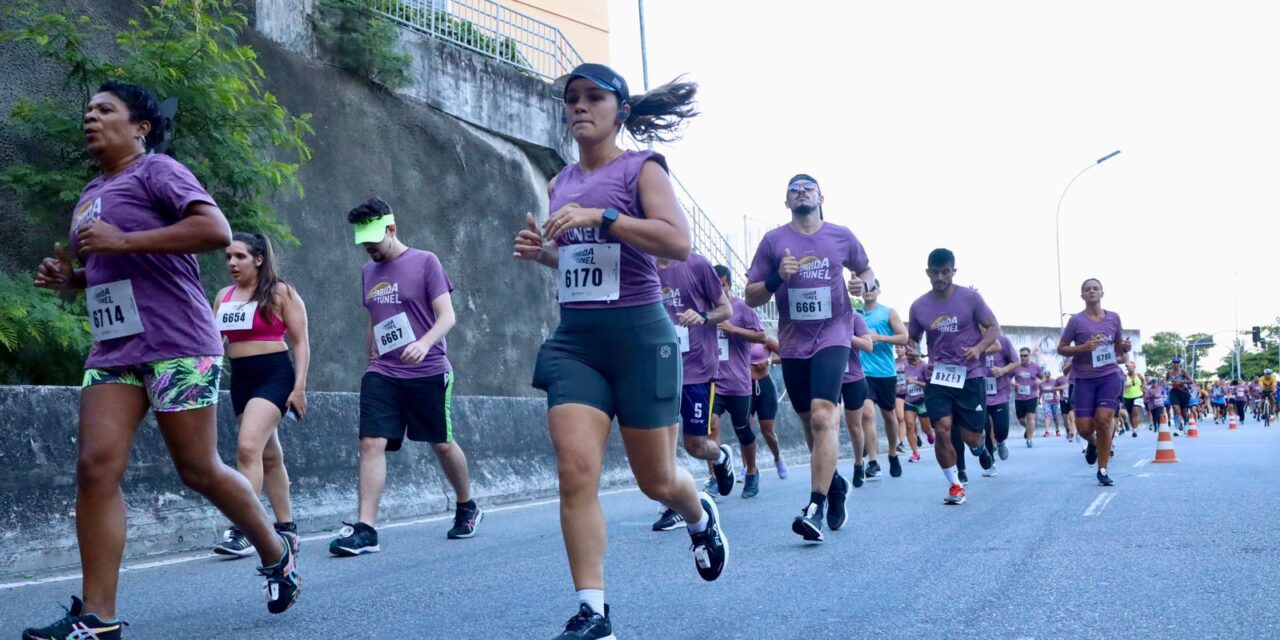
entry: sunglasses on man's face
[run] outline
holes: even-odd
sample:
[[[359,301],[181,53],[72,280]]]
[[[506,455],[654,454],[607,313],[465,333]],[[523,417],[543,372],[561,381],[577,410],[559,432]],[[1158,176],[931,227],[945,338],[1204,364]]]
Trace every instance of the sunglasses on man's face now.
[[[801,191],[810,192],[816,189],[818,185],[812,182],[799,182],[791,184],[788,188],[789,192],[793,193],[797,193]]]

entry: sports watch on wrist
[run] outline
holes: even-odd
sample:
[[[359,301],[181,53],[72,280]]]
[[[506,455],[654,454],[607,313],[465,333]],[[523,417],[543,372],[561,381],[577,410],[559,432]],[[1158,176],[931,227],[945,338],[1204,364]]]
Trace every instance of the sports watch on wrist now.
[[[602,221],[600,227],[601,231],[608,232],[614,222],[616,222],[619,216],[619,213],[617,209],[610,207],[604,210],[602,214]]]

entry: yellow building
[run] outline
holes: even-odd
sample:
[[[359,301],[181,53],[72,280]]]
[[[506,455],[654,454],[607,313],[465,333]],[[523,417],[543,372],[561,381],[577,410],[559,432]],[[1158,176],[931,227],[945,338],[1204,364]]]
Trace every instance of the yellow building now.
[[[609,63],[609,21],[607,0],[497,0],[499,4],[558,28],[586,62]]]

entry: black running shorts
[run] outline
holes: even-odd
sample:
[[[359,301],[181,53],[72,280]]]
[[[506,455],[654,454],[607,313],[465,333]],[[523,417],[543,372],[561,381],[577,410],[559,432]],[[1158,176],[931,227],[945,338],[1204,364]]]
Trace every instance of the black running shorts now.
[[[987,418],[985,408],[985,381],[983,377],[969,378],[961,389],[930,383],[925,387],[925,402],[929,416],[935,425],[947,416],[952,418],[952,428],[959,426],[975,433],[984,433],[987,425]]]
[[[400,450],[404,438],[437,444],[452,442],[451,409],[453,378],[452,371],[433,376],[414,378],[394,378],[374,372],[366,372],[361,381],[359,437],[387,438],[387,452]]]
[[[784,384],[791,402],[797,413],[809,413],[812,399],[826,400],[834,405],[839,403],[843,374],[847,367],[850,354],[850,346],[835,346],[822,349],[808,359],[782,359],[782,369]]]

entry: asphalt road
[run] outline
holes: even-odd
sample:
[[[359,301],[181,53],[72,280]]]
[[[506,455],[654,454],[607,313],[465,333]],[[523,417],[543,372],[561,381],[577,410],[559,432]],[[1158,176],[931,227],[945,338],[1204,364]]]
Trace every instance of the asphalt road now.
[[[1014,435],[1011,459],[999,465],[999,478],[984,478],[971,458],[968,505],[944,507],[946,485],[930,453],[896,480],[885,477],[852,492],[850,524],[819,545],[804,544],[789,524],[808,496],[807,467],[794,468],[785,482],[766,469],[759,498],[742,501],[736,493],[719,501],[732,556],[721,580],[706,584],[696,576],[684,531],[653,533],[654,505],[633,489],[613,492],[602,499],[610,530],[607,595],[619,639],[814,638],[1280,638],[1280,429],[1249,422],[1236,431],[1202,424],[1200,439],[1175,438],[1180,464],[1152,464],[1155,434],[1121,438],[1111,471],[1116,487],[1098,487],[1077,446],[1052,437],[1027,450]],[[267,614],[252,561],[179,556],[128,568],[122,577],[120,609],[133,639],[504,638],[549,639],[576,610],[554,500],[490,509],[476,539],[447,542],[443,518],[382,527],[382,553],[348,559],[329,558],[326,537],[305,540],[301,560],[303,599],[286,615]],[[24,626],[52,621],[79,586],[76,576],[0,586],[0,634],[17,638]]]

